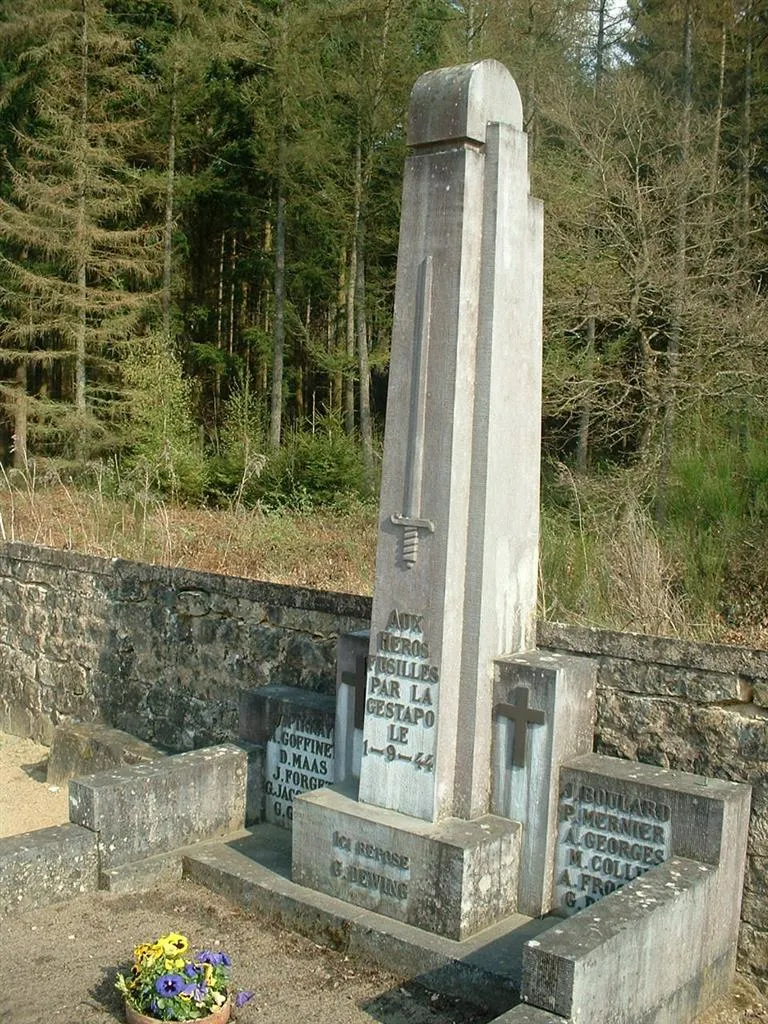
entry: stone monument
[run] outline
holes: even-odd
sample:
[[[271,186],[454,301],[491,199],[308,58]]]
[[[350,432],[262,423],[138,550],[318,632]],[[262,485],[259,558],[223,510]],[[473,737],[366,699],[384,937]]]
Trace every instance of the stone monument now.
[[[339,637],[331,787],[330,758],[294,763],[291,742],[330,752],[330,725],[298,728],[294,710],[258,713],[272,767],[264,786],[268,798],[290,762],[292,817],[292,880],[247,872],[231,851],[197,856],[203,878],[224,877],[224,860],[252,894],[273,887],[281,908],[296,904],[301,920],[325,921],[333,937],[344,933],[414,959],[416,949],[472,975],[497,978],[506,997],[514,987],[524,1001],[497,1018],[507,1024],[686,1024],[727,989],[734,971],[749,808],[749,787],[592,754],[596,686],[593,661],[535,651],[540,439],[542,218],[540,204],[529,196],[526,145],[519,94],[509,72],[492,60],[422,75],[411,94],[371,631]]]
[[[549,894],[546,848],[554,845],[557,805],[552,790],[553,750],[559,758],[591,750],[594,689],[587,671],[567,680],[570,658],[548,667],[549,688],[530,688],[541,671],[534,649],[538,560],[541,391],[542,209],[530,195],[520,96],[510,73],[496,61],[484,62],[422,75],[411,97],[393,333],[371,636],[346,636],[340,643],[336,729],[339,785],[295,801],[293,880],[443,936],[461,939],[515,912],[540,913]],[[553,747],[554,693],[575,686],[588,696],[568,701],[569,730]],[[492,798],[492,781],[512,774],[516,796]],[[498,668],[493,659],[525,653],[528,660]],[[491,770],[495,749],[504,765]],[[537,827],[525,829],[531,813]]]

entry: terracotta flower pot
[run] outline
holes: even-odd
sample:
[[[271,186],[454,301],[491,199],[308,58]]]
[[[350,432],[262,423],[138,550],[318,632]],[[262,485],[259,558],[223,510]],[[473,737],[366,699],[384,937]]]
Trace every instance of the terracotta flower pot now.
[[[214,1012],[204,1017],[198,1018],[189,1024],[226,1024],[230,1019],[232,1004],[229,998],[226,1003]],[[158,1024],[158,1018],[147,1016],[134,1009],[128,1002],[125,1002],[125,1011],[127,1024]]]

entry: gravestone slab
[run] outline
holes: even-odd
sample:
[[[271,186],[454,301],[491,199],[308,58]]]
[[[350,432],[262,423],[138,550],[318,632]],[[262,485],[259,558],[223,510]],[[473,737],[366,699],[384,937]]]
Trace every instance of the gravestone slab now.
[[[565,762],[560,774],[559,818],[555,878],[555,906],[562,914],[572,914],[595,903],[674,856],[709,864],[721,862],[725,815],[729,805],[744,800],[744,787],[733,783],[592,754]]]
[[[13,836],[0,838],[0,918],[7,914],[18,914],[40,907],[67,900],[98,888],[98,863],[97,840],[93,832],[69,823]]]
[[[124,767],[72,780],[69,784],[69,821],[97,834],[100,872],[150,856],[234,831],[244,826],[246,809],[247,753],[231,744],[222,745],[165,757],[153,762]]]
[[[334,697],[281,685],[269,685],[244,695],[241,701],[240,738],[264,747],[264,821],[288,828],[292,825],[294,801],[298,794],[318,789],[334,782],[335,761],[334,723],[336,714]]]
[[[47,767],[47,783],[59,785],[74,777],[92,774],[125,764],[145,763],[166,756],[166,752],[127,733],[99,723],[89,722],[85,723],[67,722],[58,725],[54,731]]]

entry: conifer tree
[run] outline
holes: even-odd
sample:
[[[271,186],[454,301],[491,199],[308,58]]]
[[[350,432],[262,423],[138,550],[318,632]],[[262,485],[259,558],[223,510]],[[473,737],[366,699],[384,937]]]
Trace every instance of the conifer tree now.
[[[11,90],[27,89],[35,119],[16,129],[16,151],[8,167],[9,195],[0,199],[0,359],[17,370],[16,382],[0,385],[0,392],[16,409],[16,446],[25,444],[18,413],[20,404],[28,411],[30,436],[42,451],[83,458],[117,442],[112,429],[119,389],[119,365],[124,346],[146,325],[151,285],[157,280],[159,251],[155,235],[143,223],[147,194],[142,171],[132,158],[139,124],[138,101],[145,85],[135,72],[133,54],[127,40],[113,28],[102,0],[42,0],[31,9],[20,0],[14,0],[7,22],[2,27],[2,44],[15,55],[16,75]]]

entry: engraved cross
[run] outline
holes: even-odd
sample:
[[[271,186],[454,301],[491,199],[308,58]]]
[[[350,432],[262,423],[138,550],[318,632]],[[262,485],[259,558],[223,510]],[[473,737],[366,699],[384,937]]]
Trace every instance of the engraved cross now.
[[[364,725],[364,719],[367,673],[367,657],[361,656],[356,658],[354,672],[342,672],[340,677],[341,683],[354,687],[354,729],[362,729]]]
[[[495,709],[495,716],[509,719],[514,722],[513,754],[512,764],[519,767],[524,767],[526,762],[527,728],[529,724],[540,725],[545,723],[546,719],[545,713],[528,707],[528,689],[519,686],[514,692],[515,704],[498,704]]]

